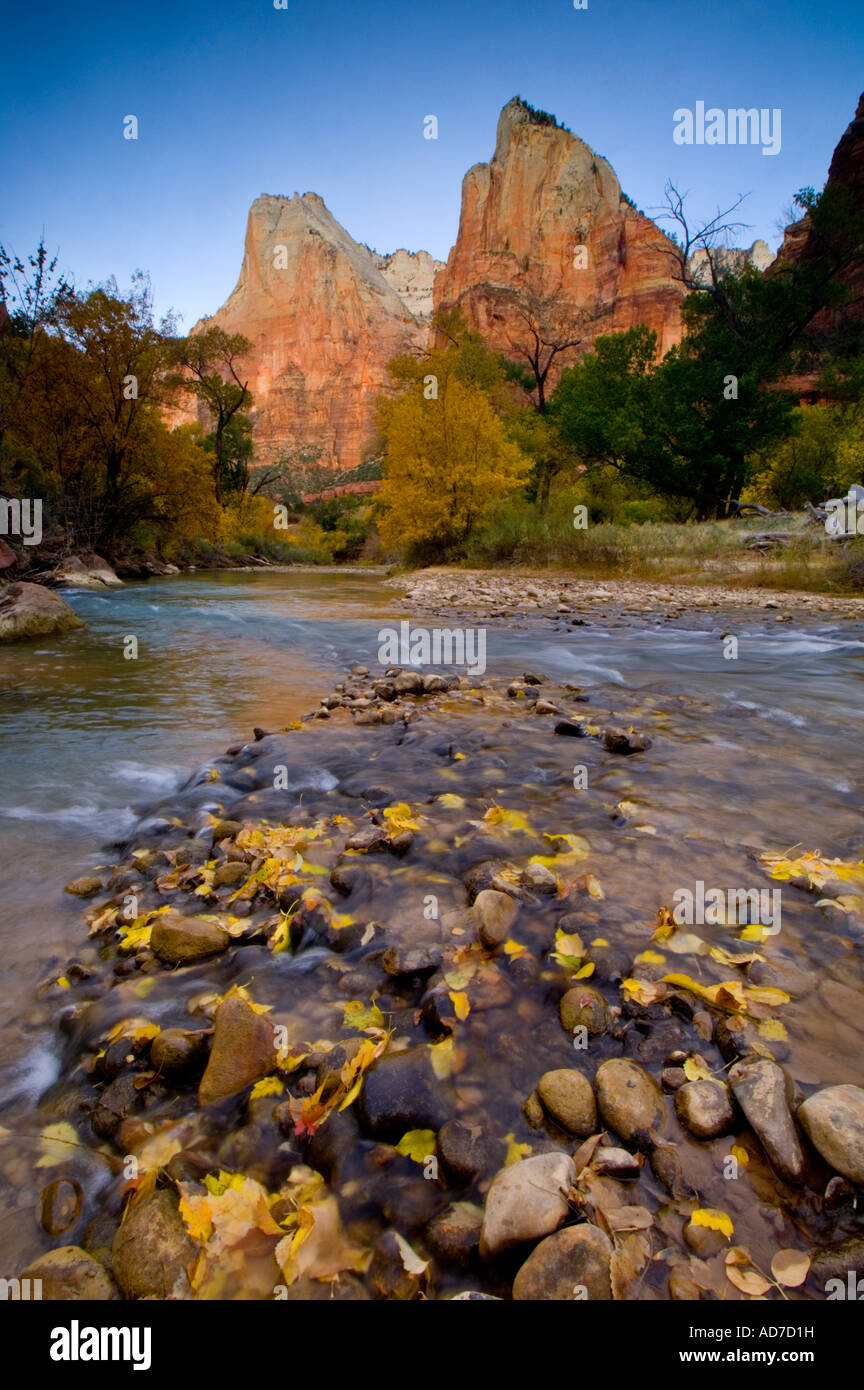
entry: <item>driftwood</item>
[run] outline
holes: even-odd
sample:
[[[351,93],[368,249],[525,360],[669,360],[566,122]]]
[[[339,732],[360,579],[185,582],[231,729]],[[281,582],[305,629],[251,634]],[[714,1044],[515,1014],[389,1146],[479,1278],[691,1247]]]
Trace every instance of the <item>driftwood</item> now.
[[[771,517],[777,517],[790,515],[787,511],[773,511],[758,504],[750,503],[743,503],[736,499],[729,501],[729,507],[735,516],[742,516],[747,512],[752,512],[762,516]]]

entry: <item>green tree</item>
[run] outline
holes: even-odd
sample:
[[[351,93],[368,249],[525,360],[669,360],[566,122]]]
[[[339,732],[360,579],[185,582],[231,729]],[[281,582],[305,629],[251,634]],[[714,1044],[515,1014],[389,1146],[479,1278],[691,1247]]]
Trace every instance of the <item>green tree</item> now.
[[[175,361],[183,373],[174,380],[203,404],[213,421],[213,477],[217,500],[222,503],[225,492],[230,490],[237,477],[237,449],[242,432],[230,428],[235,417],[253,402],[247,381],[241,381],[240,361],[252,346],[242,334],[229,334],[215,324],[176,342],[175,347]]]

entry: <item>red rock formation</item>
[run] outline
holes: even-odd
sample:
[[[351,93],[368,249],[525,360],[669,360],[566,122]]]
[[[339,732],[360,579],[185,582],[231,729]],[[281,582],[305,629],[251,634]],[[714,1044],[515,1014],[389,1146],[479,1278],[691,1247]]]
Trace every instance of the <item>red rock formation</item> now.
[[[613,168],[578,137],[541,118],[516,97],[503,110],[498,122],[496,150],[490,163],[473,166],[464,180],[458,239],[435,283],[435,310],[459,306],[470,327],[480,332],[488,344],[514,357],[513,347],[525,339],[525,325],[518,312],[527,295],[549,303],[556,330],[582,328],[582,346],[563,357],[562,366],[578,358],[597,336],[644,323],[657,332],[659,352],[664,353],[682,337],[680,310],[684,292],[676,277],[671,243],[662,231],[624,197]]]
[[[864,94],[861,95],[854,118],[845,131],[833,154],[826,187],[840,185],[848,190],[851,206],[859,216],[864,214]],[[857,263],[850,266],[843,278],[848,290],[848,298],[841,308],[820,313],[811,327],[816,337],[834,332],[849,320],[864,321],[864,260],[859,259]],[[773,268],[780,269],[784,261],[798,262],[823,256],[823,249],[816,244],[809,218],[805,217],[785,229],[784,241]]]
[[[381,258],[353,240],[339,225],[316,193],[289,198],[261,196],[249,212],[244,259],[236,289],[208,322],[247,337],[253,346],[243,365],[253,397],[252,411],[257,461],[262,464],[299,450],[320,452],[320,462],[347,470],[363,462],[375,440],[375,399],[390,386],[385,364],[397,353],[420,349],[428,333],[422,316],[423,280],[428,281],[427,299],[436,263],[424,253],[415,258],[404,252]],[[404,284],[418,311],[413,314],[388,280],[388,273]],[[194,418],[194,409],[188,406],[185,418]]]

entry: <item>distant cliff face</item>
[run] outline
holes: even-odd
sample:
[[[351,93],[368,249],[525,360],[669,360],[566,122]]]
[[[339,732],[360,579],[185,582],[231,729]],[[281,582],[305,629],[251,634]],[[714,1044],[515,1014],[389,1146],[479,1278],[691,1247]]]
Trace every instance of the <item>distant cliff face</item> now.
[[[300,449],[320,451],[322,463],[348,469],[364,461],[375,439],[375,398],[390,385],[385,365],[397,353],[421,349],[425,341],[435,263],[424,251],[415,256],[403,251],[382,258],[352,239],[313,192],[289,198],[262,196],[253,203],[248,220],[243,264],[235,290],[208,322],[248,337],[252,349],[242,364],[253,396],[254,435],[258,460],[263,463]]]
[[[458,239],[435,284],[435,309],[460,308],[470,326],[480,332],[490,345],[509,353],[525,332],[519,313],[519,297],[556,305],[557,327],[582,325],[583,347],[565,359],[571,361],[599,335],[644,323],[657,332],[659,350],[663,353],[680,340],[683,290],[676,278],[671,242],[652,221],[629,204],[609,163],[569,131],[541,119],[516,97],[501,112],[492,162],[474,166],[464,178]]]
[[[841,185],[849,191],[852,206],[859,215],[864,214],[864,94],[861,95],[854,118],[841,138],[834,152],[828,175],[828,185]],[[848,292],[847,303],[837,310],[825,311],[819,315],[814,325],[815,332],[830,332],[838,328],[846,318],[864,320],[864,264],[852,265],[844,277]],[[820,257],[824,252],[816,243],[808,216],[786,228],[784,241],[777,258],[778,267],[784,260],[799,261]]]

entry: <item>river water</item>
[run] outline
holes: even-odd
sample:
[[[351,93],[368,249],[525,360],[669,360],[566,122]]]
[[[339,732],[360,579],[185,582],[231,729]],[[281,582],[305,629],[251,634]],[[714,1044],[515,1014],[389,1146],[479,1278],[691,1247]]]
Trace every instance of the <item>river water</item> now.
[[[0,1121],[30,1109],[58,1074],[59,1060],[46,1027],[46,1009],[34,1008],[35,988],[83,944],[82,904],[62,892],[69,879],[113,862],[110,846],[124,839],[136,820],[234,743],[247,742],[254,726],[277,730],[315,706],[353,664],[376,667],[379,629],[407,616],[398,594],[375,574],[295,571],[187,575],[131,584],[112,592],[68,591],[65,595],[88,624],[81,632],[0,649],[0,862],[2,869],[0,1008]],[[584,688],[623,724],[651,719],[661,738],[650,760],[627,760],[599,774],[594,790],[609,804],[632,799],[654,834],[632,836],[625,856],[595,823],[590,831],[611,896],[649,924],[677,882],[738,882],[743,852],[800,846],[845,858],[862,857],[861,796],[864,750],[860,734],[864,648],[860,626],[827,620],[778,623],[771,613],[607,621],[599,613],[584,627],[540,621],[517,628],[488,628],[488,674],[513,677],[530,667]],[[807,909],[809,916],[791,915],[784,948],[788,965],[832,964],[835,995],[820,993],[798,1008],[792,1054],[798,1079],[814,1085],[861,1079],[859,1019],[838,1018],[836,999],[860,985],[847,962],[863,943],[845,935],[844,920]],[[543,752],[527,737],[524,747],[528,793],[543,807]],[[324,792],[341,777],[323,752],[315,786]],[[410,799],[439,793],[447,784],[426,788],[418,771]],[[724,637],[733,630],[739,641],[737,660],[725,659]],[[138,640],[138,659],[126,659],[130,636]],[[518,775],[502,753],[495,766]],[[489,786],[504,801],[507,787]]]

